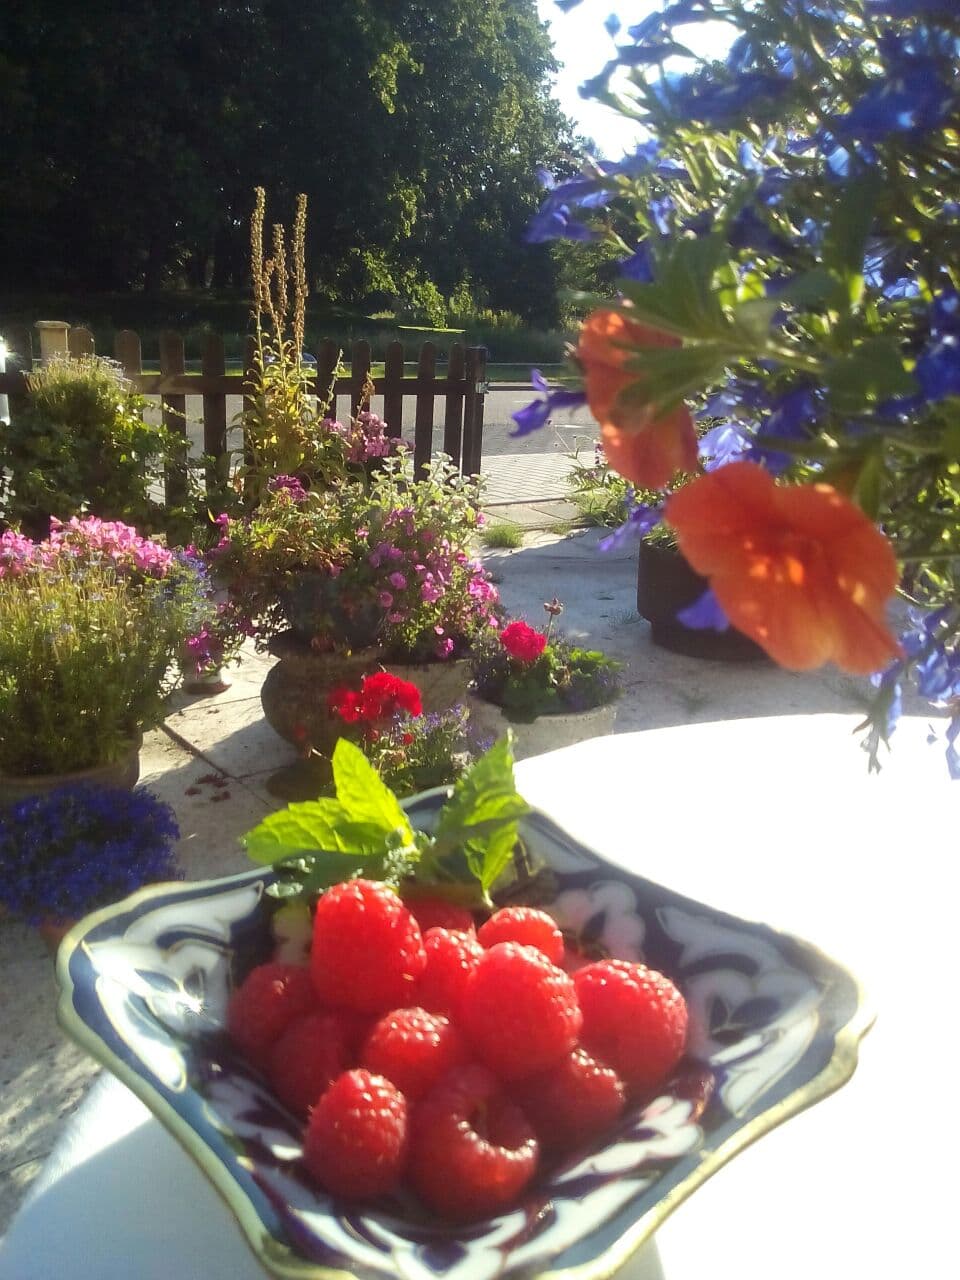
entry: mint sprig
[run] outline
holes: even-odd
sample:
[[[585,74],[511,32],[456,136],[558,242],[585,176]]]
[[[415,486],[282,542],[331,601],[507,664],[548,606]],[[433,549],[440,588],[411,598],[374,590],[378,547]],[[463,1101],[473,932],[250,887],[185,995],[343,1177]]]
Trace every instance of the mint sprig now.
[[[461,775],[441,810],[434,832],[415,831],[396,795],[388,788],[360,749],[344,738],[338,741],[332,757],[335,797],[295,804],[268,816],[242,839],[248,854],[255,862],[281,865],[285,878],[277,887],[277,894],[316,893],[333,884],[360,875],[398,885],[407,879],[477,905],[490,905],[490,891],[509,866],[518,836],[517,820],[530,810],[515,788],[510,736],[500,740]]]

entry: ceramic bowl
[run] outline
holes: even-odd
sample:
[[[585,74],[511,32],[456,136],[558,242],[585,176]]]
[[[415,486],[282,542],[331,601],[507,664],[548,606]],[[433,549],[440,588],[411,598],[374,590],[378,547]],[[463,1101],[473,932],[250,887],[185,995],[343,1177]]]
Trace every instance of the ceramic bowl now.
[[[627,1260],[680,1202],[746,1145],[843,1084],[855,1069],[858,1041],[870,1023],[856,979],[813,947],[761,924],[740,920],[611,866],[538,813],[521,824],[527,850],[550,867],[538,880],[539,900],[587,953],[642,960],[674,977],[689,1002],[691,1026],[687,1058],[658,1094],[626,1115],[612,1136],[545,1175],[513,1211],[463,1228],[439,1223],[402,1196],[369,1206],[338,1202],[310,1185],[301,1166],[300,1124],[274,1099],[261,1077],[233,1052],[222,1031],[228,994],[249,969],[271,953],[272,872],[256,870],[227,879],[153,887],[86,919],[69,934],[58,955],[59,1017],[66,1031],[132,1089],[193,1157],[229,1205],[262,1265],[276,1275],[301,1280],[343,1280],[345,1273],[366,1280],[517,1280],[576,1268],[578,1280],[601,1280]],[[408,804],[414,823],[428,829],[443,797],[432,792]]]

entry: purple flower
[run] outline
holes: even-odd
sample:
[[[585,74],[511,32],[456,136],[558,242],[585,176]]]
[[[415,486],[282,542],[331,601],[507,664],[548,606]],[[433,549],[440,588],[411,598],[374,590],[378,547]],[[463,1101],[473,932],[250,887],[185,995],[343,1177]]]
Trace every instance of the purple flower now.
[[[572,391],[564,389],[549,390],[549,386],[538,369],[533,369],[531,373],[531,381],[535,389],[546,393],[543,399],[538,399],[511,415],[517,425],[517,430],[510,433],[512,438],[522,437],[542,427],[548,423],[554,411],[561,408],[582,407],[586,402],[586,391]]]
[[[628,488],[626,498],[629,514],[627,520],[611,534],[600,540],[599,549],[604,552],[619,549],[630,540],[644,536],[662,520],[663,507],[636,503],[633,491]]]
[[[267,486],[269,493],[283,494],[291,501],[295,503],[303,503],[307,498],[307,492],[298,478],[291,475],[279,475],[270,479]]]
[[[397,571],[389,575],[388,580],[392,586],[398,590],[402,590],[406,588],[407,584],[407,579],[401,572]]]
[[[708,629],[723,632],[729,629],[729,621],[712,590],[708,588],[693,604],[677,612],[676,618],[684,625],[692,629]]]

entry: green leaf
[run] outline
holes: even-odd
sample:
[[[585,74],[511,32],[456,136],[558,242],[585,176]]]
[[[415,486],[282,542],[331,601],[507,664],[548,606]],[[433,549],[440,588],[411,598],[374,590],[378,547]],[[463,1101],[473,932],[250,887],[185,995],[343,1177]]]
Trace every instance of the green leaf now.
[[[854,411],[865,403],[876,402],[898,396],[911,394],[916,388],[913,378],[904,367],[899,345],[891,338],[873,337],[866,340],[849,355],[832,361],[826,368],[825,379],[831,401],[839,411]]]
[[[323,798],[315,801],[292,804],[285,810],[269,815],[242,839],[248,855],[256,862],[271,863],[303,853],[322,851],[362,858],[381,856],[387,851],[387,834],[382,825],[355,820],[338,799]]]
[[[413,831],[407,816],[395,794],[389,789],[361,750],[347,739],[340,738],[337,743],[332,756],[333,777],[338,801],[353,822],[380,828],[393,848],[411,846],[414,839]]]
[[[617,400],[625,405],[637,404],[648,405],[657,414],[665,412],[679,404],[687,395],[700,391],[706,386],[720,379],[731,356],[730,348],[716,343],[703,343],[679,348],[649,348],[626,363],[626,369],[641,375],[637,383],[625,388]]]
[[[855,305],[861,296],[863,285],[862,271],[867,240],[874,221],[876,208],[882,194],[883,179],[878,171],[872,170],[846,185],[825,233],[822,254],[825,265],[845,280],[850,304]]]
[[[462,850],[466,852],[468,866],[480,882],[485,895],[508,861],[517,837],[516,820],[530,811],[526,802],[516,791],[513,774],[513,757],[510,735],[501,739],[458,779],[451,796],[441,813],[435,834],[433,854],[438,860]]]
[[[879,452],[870,452],[863,461],[854,486],[853,497],[866,515],[875,520],[879,514],[884,478],[884,472],[882,456]]]
[[[787,285],[778,291],[777,296],[778,301],[802,308],[820,305],[830,307],[842,306],[846,293],[843,281],[823,268],[818,267],[798,275]]]

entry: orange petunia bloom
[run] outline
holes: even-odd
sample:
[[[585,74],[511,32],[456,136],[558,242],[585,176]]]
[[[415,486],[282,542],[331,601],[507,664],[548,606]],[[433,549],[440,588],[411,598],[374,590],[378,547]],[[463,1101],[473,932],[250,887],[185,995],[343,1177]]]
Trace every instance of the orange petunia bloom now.
[[[746,461],[732,463],[690,482],[667,501],[664,518],[675,528],[680,549],[692,567],[706,578],[731,623],[758,643],[783,667],[805,671],[831,661],[848,673],[870,674],[901,653],[883,615],[899,577],[891,544],[862,511],[828,484],[780,487],[760,465]]]
[[[601,425],[604,450],[612,468],[640,488],[658,489],[666,485],[677,471],[694,471],[697,466],[697,440],[690,411],[683,405],[656,419],[644,404],[624,404],[619,401],[620,392],[642,382],[642,375],[624,368],[633,355],[646,348],[681,346],[680,340],[630,319],[613,310],[598,309],[587,318],[581,330],[576,355],[584,371],[586,396],[591,411]]]

